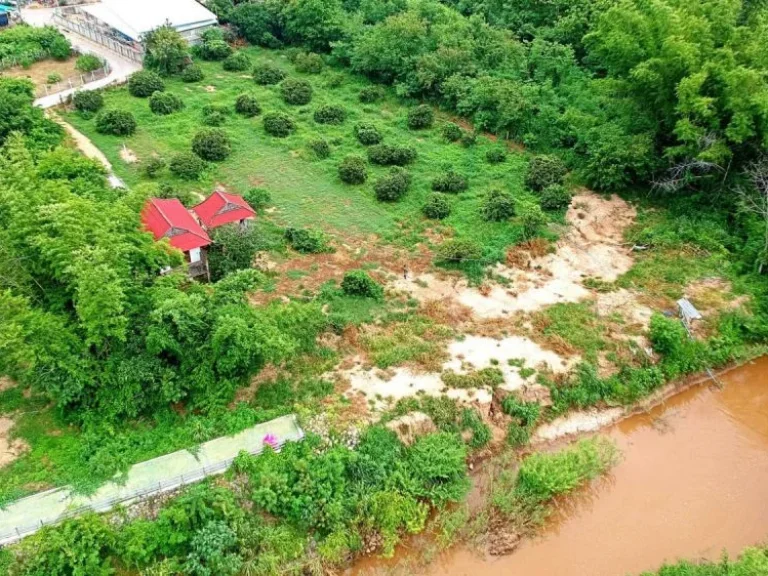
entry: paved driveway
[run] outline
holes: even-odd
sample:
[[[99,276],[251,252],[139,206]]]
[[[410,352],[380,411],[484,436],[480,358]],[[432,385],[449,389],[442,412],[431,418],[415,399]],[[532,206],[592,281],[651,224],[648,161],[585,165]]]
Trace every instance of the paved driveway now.
[[[141,65],[123,58],[106,47],[73,33],[62,31],[72,44],[74,49],[81,52],[92,53],[106,60],[110,66],[110,75],[104,78],[75,89],[68,90],[52,95],[40,98],[35,101],[35,105],[42,108],[48,108],[59,104],[77,90],[95,90],[116,83],[120,83],[124,81],[133,73],[141,69]],[[30,25],[40,27],[48,25],[52,25],[53,9],[30,9],[21,9],[22,19]]]

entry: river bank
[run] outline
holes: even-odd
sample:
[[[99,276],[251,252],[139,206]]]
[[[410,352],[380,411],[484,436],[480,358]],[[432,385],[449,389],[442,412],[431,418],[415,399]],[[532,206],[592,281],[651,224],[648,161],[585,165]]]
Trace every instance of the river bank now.
[[[659,568],[661,564],[683,558],[716,560],[724,550],[734,556],[747,546],[760,543],[768,534],[768,357],[764,357],[722,374],[723,389],[705,384],[688,388],[647,411],[624,419],[601,433],[611,438],[625,454],[622,461],[606,479],[594,482],[589,488],[562,502],[537,539],[524,541],[512,555],[498,558],[485,557],[465,545],[441,554],[428,567],[417,568],[419,554],[414,543],[406,552],[404,547],[392,561],[360,562],[350,574],[415,573],[430,575],[465,575],[481,570],[488,575],[524,573],[528,576],[559,574],[615,576]]]

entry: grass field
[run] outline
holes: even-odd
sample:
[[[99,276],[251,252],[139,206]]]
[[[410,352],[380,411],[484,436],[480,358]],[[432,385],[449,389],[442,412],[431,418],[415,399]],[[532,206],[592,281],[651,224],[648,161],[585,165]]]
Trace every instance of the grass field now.
[[[277,209],[273,216],[278,224],[319,227],[342,236],[374,233],[386,241],[408,246],[422,239],[427,228],[435,228],[435,223],[423,219],[420,208],[430,193],[431,180],[450,168],[468,177],[469,191],[451,197],[453,212],[436,230],[444,234],[473,239],[483,246],[485,259],[491,260],[502,257],[504,248],[520,239],[521,229],[515,222],[487,223],[479,215],[479,205],[485,193],[492,188],[506,189],[522,202],[534,199],[523,187],[523,176],[527,162],[525,153],[510,149],[505,163],[491,164],[485,160],[486,151],[501,145],[481,136],[473,147],[444,141],[439,128],[449,119],[439,116],[432,129],[413,131],[406,127],[407,106],[391,92],[376,104],[361,104],[357,95],[367,81],[329,66],[320,75],[297,74],[284,52],[250,48],[246,50],[254,64],[268,62],[283,69],[289,76],[304,77],[312,83],[315,96],[307,106],[290,106],[281,100],[278,86],[258,86],[247,72],[226,72],[219,63],[200,62],[206,76],[200,83],[186,84],[177,79],[167,80],[167,90],[181,96],[186,106],[181,112],[161,117],[150,112],[147,100],[132,97],[125,87],[105,92],[106,107],[132,111],[138,122],[138,132],[127,138],[97,134],[94,121],[71,111],[66,119],[94,141],[112,162],[118,175],[131,187],[145,181],[141,163],[155,153],[167,159],[174,153],[189,150],[193,136],[202,126],[202,107],[211,104],[228,106],[233,112],[223,127],[232,138],[233,152],[224,162],[212,166],[199,182],[184,182],[167,173],[156,181],[168,183],[180,190],[207,194],[218,182],[230,190],[241,193],[252,187],[267,188]],[[389,169],[369,164],[369,180],[361,186],[346,185],[338,178],[337,165],[347,154],[365,155],[365,147],[357,142],[352,127],[361,120],[375,123],[384,135],[384,142],[414,146],[419,153],[416,162],[408,167],[414,182],[404,199],[397,203],[381,203],[374,198],[373,183]],[[283,110],[296,120],[297,131],[283,140],[266,134],[261,123],[264,113]],[[313,119],[313,110],[324,104],[340,104],[347,110],[347,121],[337,126],[317,124]],[[248,119],[234,114],[234,101],[239,94],[252,92],[261,103],[262,115]],[[331,157],[320,161],[306,145],[321,136],[331,144]],[[120,158],[124,144],[136,155],[139,161],[130,165]]]

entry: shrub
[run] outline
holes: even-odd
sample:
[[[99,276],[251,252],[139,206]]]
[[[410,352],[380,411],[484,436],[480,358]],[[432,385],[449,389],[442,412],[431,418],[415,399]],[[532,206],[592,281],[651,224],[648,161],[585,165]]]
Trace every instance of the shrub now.
[[[104,64],[101,59],[94,55],[90,54],[82,54],[76,59],[75,68],[82,73],[88,73],[102,68]]]
[[[150,178],[155,178],[165,169],[167,165],[164,159],[158,156],[152,155],[146,162],[144,166],[144,171],[146,175]]]
[[[509,193],[499,190],[492,190],[486,196],[481,205],[481,215],[484,220],[489,221],[504,221],[515,215],[515,203],[513,198]]]
[[[411,184],[411,175],[405,170],[399,167],[395,167],[390,170],[388,174],[378,179],[374,186],[376,198],[381,201],[396,201],[400,199],[404,196]]]
[[[99,133],[116,135],[117,136],[125,136],[133,134],[137,127],[137,123],[132,113],[122,110],[109,110],[100,112],[96,119],[96,129]]]
[[[308,146],[310,150],[314,153],[316,157],[320,159],[324,159],[329,157],[331,152],[330,147],[328,143],[325,139],[319,138],[309,142]]]
[[[311,84],[307,80],[296,78],[288,78],[283,80],[280,86],[281,96],[284,102],[293,105],[306,105],[311,101],[313,92]]]
[[[361,156],[350,155],[345,157],[338,168],[339,175],[342,181],[349,184],[361,184],[365,182],[368,176],[366,162]]]
[[[192,151],[204,160],[211,161],[222,161],[230,155],[231,151],[231,143],[228,135],[221,129],[212,128],[200,131],[194,136],[192,144]]]
[[[251,94],[240,94],[235,101],[235,111],[239,114],[246,117],[254,117],[261,113],[261,107],[255,96]]]
[[[507,155],[505,150],[501,148],[492,148],[486,152],[486,161],[491,164],[497,164],[505,162]]]
[[[274,85],[280,83],[285,77],[285,73],[280,69],[269,64],[262,64],[255,67],[253,71],[253,76],[256,83],[260,85]]]
[[[475,145],[477,141],[477,132],[470,132],[466,131],[462,136],[461,141],[461,145],[465,147],[471,147]]]
[[[130,94],[136,97],[147,98],[156,92],[163,92],[165,89],[165,85],[161,77],[154,72],[143,70],[130,75],[128,86]]]
[[[659,314],[654,314],[651,319],[650,328],[650,339],[654,350],[659,353],[665,355],[674,355],[679,353],[687,340],[687,333],[683,325],[679,320],[672,318],[667,318]]]
[[[466,447],[457,435],[445,432],[419,437],[407,452],[407,475],[414,485],[413,491],[415,496],[426,499],[439,506],[448,502],[461,500],[469,490],[470,483],[466,473]]]
[[[263,121],[265,131],[269,134],[276,137],[286,137],[292,133],[295,129],[295,124],[291,117],[284,113],[280,112],[265,114]]]
[[[463,135],[463,131],[457,124],[453,123],[445,123],[441,129],[441,133],[444,139],[449,142],[455,142],[461,139]]]
[[[384,97],[385,92],[383,88],[375,85],[371,85],[364,88],[359,92],[359,100],[363,103],[372,103],[376,102]]]
[[[347,295],[375,299],[379,300],[383,298],[384,290],[382,286],[370,277],[368,273],[362,270],[354,270],[345,274],[341,284],[342,291]]]
[[[427,218],[441,220],[448,217],[451,211],[451,206],[447,199],[443,196],[439,194],[432,194],[422,208],[422,212]]]
[[[423,104],[410,109],[407,116],[407,124],[410,129],[422,129],[431,127],[434,121],[434,114],[432,109],[427,105]]]
[[[294,64],[297,71],[302,73],[317,74],[323,71],[324,63],[322,57],[315,53],[302,53],[297,54],[294,60]]]
[[[432,190],[441,192],[454,193],[465,191],[468,187],[468,183],[466,178],[452,170],[449,171],[441,175],[434,179],[431,185]]]
[[[145,52],[144,61],[144,68],[155,71],[164,76],[179,74],[189,62],[189,46],[187,42],[177,30],[168,23],[166,24],[150,31],[143,39]]]
[[[416,150],[410,147],[382,144],[378,144],[368,148],[368,157],[371,162],[375,164],[388,166],[392,165],[403,166],[412,163],[416,157]]]
[[[346,120],[346,112],[344,108],[336,105],[323,105],[314,112],[314,121],[321,124],[332,124],[336,125],[341,124]]]
[[[152,112],[158,115],[169,115],[184,108],[184,103],[179,96],[171,93],[163,92],[156,92],[149,98],[149,105]]]
[[[482,255],[482,251],[479,245],[474,241],[467,239],[449,239],[442,243],[437,250],[437,259],[441,261],[450,262],[461,262],[469,260],[479,260]]]
[[[77,91],[73,97],[73,105],[77,111],[87,113],[94,113],[104,107],[104,98],[100,91]]]
[[[354,133],[358,141],[365,146],[375,145],[380,143],[383,137],[378,129],[374,124],[367,122],[360,122],[354,126]]]
[[[248,70],[251,66],[251,61],[247,54],[243,51],[237,51],[228,56],[223,62],[222,65],[223,69],[227,71],[236,72]]]
[[[562,161],[558,158],[554,156],[544,155],[534,156],[529,163],[525,178],[526,185],[533,190],[539,191],[551,185],[558,184],[562,184],[567,173],[567,169]]]
[[[185,180],[198,180],[205,169],[206,165],[204,161],[197,155],[190,152],[184,152],[174,155],[169,164],[169,168],[171,172],[178,177]]]
[[[55,84],[56,84],[62,81],[62,77],[60,74],[56,73],[52,73],[48,75],[46,79],[46,83],[50,85]]]
[[[227,107],[219,105],[210,104],[203,107],[202,112],[202,120],[203,124],[213,127],[217,127],[221,126],[225,123],[230,111]]]
[[[64,36],[58,33],[48,48],[52,58],[61,61],[67,60],[71,55],[72,51],[72,47],[69,41]]]
[[[562,185],[556,184],[548,186],[541,191],[539,200],[541,208],[548,211],[555,211],[565,209],[570,205],[572,198],[570,191]]]
[[[284,236],[293,249],[302,253],[322,253],[332,251],[332,250],[325,235],[321,230],[288,228],[285,231]]]
[[[217,28],[213,28],[203,32],[200,44],[195,47],[195,51],[202,59],[210,61],[218,61],[226,59],[232,53],[232,49],[225,40],[223,30]]]
[[[527,204],[522,208],[520,215],[520,220],[523,227],[523,235],[524,239],[531,239],[537,235],[541,227],[545,225],[547,221],[547,219],[541,208],[538,204]]]
[[[183,82],[188,83],[192,83],[201,81],[205,77],[201,67],[195,64],[190,64],[184,68],[181,74],[181,78]]]
[[[271,195],[268,190],[261,188],[251,188],[242,196],[246,201],[254,210],[258,211],[262,210],[272,202]]]

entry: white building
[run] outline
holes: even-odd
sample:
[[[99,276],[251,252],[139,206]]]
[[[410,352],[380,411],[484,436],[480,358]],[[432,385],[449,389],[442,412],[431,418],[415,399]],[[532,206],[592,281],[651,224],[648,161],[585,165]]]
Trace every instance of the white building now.
[[[97,3],[61,8],[61,16],[72,23],[86,27],[115,40],[132,45],[138,48],[145,34],[168,23],[181,33],[184,38],[191,43],[195,43],[203,31],[218,24],[216,16],[206,8],[195,0],[102,0]]]

